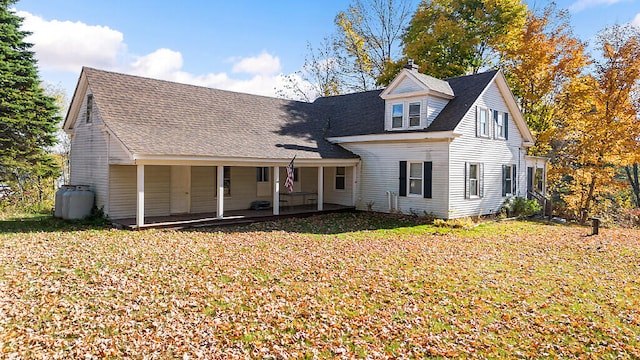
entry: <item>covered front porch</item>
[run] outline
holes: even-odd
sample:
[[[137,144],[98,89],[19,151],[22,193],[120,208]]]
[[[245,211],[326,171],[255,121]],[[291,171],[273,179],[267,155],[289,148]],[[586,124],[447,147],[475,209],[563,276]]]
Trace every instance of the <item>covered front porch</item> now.
[[[135,165],[111,165],[109,177],[111,185],[108,206],[108,216],[114,223],[126,228],[140,228],[176,226],[191,226],[210,223],[220,224],[232,221],[252,221],[265,217],[287,216],[355,208],[359,160],[351,160],[324,161],[313,164],[303,161],[295,162],[292,189],[285,189],[285,183],[288,176],[287,163],[282,160],[276,163],[266,161],[234,164],[193,162],[162,162],[140,161]]]
[[[273,209],[252,210],[252,209],[227,211],[223,217],[219,218],[215,212],[209,213],[185,214],[180,214],[164,216],[151,216],[145,218],[145,223],[140,227],[136,222],[136,218],[130,218],[114,220],[112,222],[116,227],[130,230],[160,228],[177,229],[181,228],[202,227],[225,226],[267,221],[288,217],[305,217],[322,213],[350,212],[355,211],[355,207],[328,203],[323,203],[323,210],[318,211],[316,207],[308,205],[286,206],[282,208],[279,215],[273,215]]]

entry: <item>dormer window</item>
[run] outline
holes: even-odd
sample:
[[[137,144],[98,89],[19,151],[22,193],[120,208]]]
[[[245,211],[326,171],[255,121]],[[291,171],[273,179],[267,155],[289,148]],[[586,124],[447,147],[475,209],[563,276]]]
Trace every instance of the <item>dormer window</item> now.
[[[391,105],[391,130],[399,130],[415,128],[419,128],[423,125],[422,118],[422,103],[419,101],[403,101]]]
[[[392,128],[396,129],[397,128],[403,128],[403,104],[394,104],[392,108]]]
[[[411,127],[415,127],[420,126],[420,105],[419,101],[414,103],[410,103],[409,106],[409,126]]]

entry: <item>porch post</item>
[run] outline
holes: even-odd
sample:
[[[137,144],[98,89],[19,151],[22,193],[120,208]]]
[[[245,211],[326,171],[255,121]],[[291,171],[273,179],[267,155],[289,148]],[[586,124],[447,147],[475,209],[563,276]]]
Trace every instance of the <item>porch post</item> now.
[[[145,177],[144,170],[144,165],[137,164],[137,187],[136,210],[136,223],[137,229],[144,225],[144,175]]]
[[[279,184],[280,180],[279,166],[274,166],[273,169],[274,172],[273,177],[273,215],[279,215],[280,205],[279,200],[280,192],[280,188]]]
[[[217,192],[217,203],[216,214],[218,219],[222,219],[224,215],[224,166],[217,166],[217,183],[218,187]]]
[[[358,185],[357,178],[357,165],[353,165],[352,178],[352,206],[356,206],[357,198],[357,183]]]
[[[319,166],[318,169],[318,180],[317,178],[318,186],[318,191],[317,208],[318,212],[323,210],[323,183],[324,177],[323,166]]]

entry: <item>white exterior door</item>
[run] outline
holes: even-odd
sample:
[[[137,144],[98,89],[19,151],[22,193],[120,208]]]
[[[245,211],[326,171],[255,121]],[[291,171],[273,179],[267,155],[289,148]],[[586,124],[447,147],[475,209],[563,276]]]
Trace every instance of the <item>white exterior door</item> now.
[[[171,166],[171,213],[176,214],[189,213],[190,209],[190,197],[191,175],[191,170],[190,166]]]

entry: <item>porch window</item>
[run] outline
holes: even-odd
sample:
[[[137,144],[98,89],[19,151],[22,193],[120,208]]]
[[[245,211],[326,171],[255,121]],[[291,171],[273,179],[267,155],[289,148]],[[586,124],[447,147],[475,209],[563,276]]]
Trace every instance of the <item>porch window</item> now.
[[[226,166],[223,169],[223,190],[224,196],[230,196],[230,188],[231,180],[230,171],[230,167]],[[216,181],[216,188],[218,186]]]
[[[409,106],[409,126],[411,127],[415,127],[420,126],[420,102],[416,102],[414,103],[410,103]]]
[[[269,171],[270,171],[269,167],[257,167],[256,170],[256,181],[259,182],[269,182]]]
[[[394,104],[392,108],[392,128],[402,128],[403,126],[403,104]]]
[[[483,164],[479,163],[465,163],[465,198],[469,199],[472,198],[483,198]]]
[[[516,171],[516,165],[503,165],[502,183],[502,196],[515,195],[517,191],[516,186],[516,180],[517,176]]]
[[[345,189],[346,179],[346,168],[344,167],[336,167],[335,184],[335,189],[338,190],[343,190]]]

